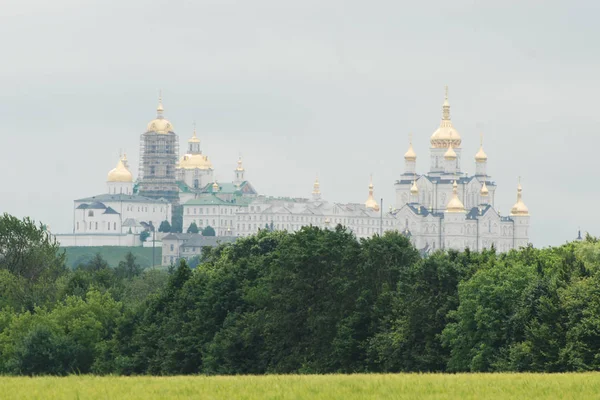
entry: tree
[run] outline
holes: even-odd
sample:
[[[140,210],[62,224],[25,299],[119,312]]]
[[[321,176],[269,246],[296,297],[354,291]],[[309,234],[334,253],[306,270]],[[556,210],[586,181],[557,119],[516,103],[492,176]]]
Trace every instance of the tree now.
[[[6,213],[0,216],[0,269],[5,269],[17,276],[21,276],[32,282],[42,279],[55,279],[66,271],[65,262],[65,255],[54,238],[48,233],[42,225],[36,226],[35,222],[29,218],[19,219]]]
[[[136,261],[135,256],[129,251],[125,256],[124,260],[120,261],[115,271],[115,275],[120,279],[130,279],[141,274],[143,269]]]
[[[149,231],[145,230],[140,233],[140,239],[142,243],[147,241],[146,240],[150,237],[150,235]]]
[[[196,234],[199,233],[199,229],[195,222],[192,222],[188,228],[187,231],[187,233],[192,233]]]
[[[215,232],[214,228],[213,228],[209,225],[210,226],[206,226],[202,231],[202,235],[205,236],[216,236],[216,232]]]
[[[176,205],[172,207],[171,228],[171,232],[176,233],[182,233],[183,229],[183,205]]]
[[[168,220],[163,220],[165,221],[162,221],[159,227],[159,232],[166,233],[172,232],[171,231],[171,225]]]

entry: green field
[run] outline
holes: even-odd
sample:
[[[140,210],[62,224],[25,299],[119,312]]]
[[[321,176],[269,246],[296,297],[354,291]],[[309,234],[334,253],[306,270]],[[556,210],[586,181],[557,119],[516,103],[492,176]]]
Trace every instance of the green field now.
[[[98,252],[108,263],[112,267],[116,267],[120,261],[122,261],[128,252],[132,252],[136,258],[138,263],[143,267],[150,267],[152,264],[152,248],[136,247],[97,246],[99,247],[65,247],[61,249],[66,250],[67,262],[67,266],[72,268],[88,261]],[[162,248],[158,245],[155,249],[155,261],[156,265],[161,265]]]
[[[0,378],[0,397],[4,399],[167,399],[338,399],[348,400],[369,399],[594,399],[600,397],[600,373],[564,374],[524,374],[458,374],[454,375],[418,374],[352,375],[321,375],[208,377],[115,377],[73,376],[65,378],[44,377],[40,378]]]

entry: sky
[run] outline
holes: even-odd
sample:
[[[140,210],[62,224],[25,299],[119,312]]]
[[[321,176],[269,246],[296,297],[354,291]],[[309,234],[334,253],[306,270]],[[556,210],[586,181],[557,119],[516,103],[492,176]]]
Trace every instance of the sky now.
[[[120,151],[126,151],[135,176],[139,159],[139,138],[154,115],[161,89],[165,111],[184,147],[195,121],[203,152],[211,158],[218,181],[232,181],[238,155],[242,154],[247,178],[261,194],[309,197],[317,173],[325,200],[340,202],[365,202],[368,192],[369,177],[372,173],[376,199],[384,198],[384,209],[395,202],[394,182],[403,171],[409,135],[413,135],[419,174],[429,170],[429,138],[439,125],[445,85],[449,86],[452,121],[462,137],[462,170],[472,173],[481,132],[488,157],[488,172],[497,185],[496,207],[506,215],[516,200],[517,177],[522,176],[523,198],[531,213],[530,239],[536,247],[556,245],[575,238],[578,230],[600,236],[600,213],[592,207],[599,195],[598,174],[600,67],[598,1],[393,1],[171,0],[165,1],[133,0],[3,0],[0,10],[0,33],[4,39],[0,67],[0,111],[5,125],[0,132],[0,211],[45,222],[56,233],[72,231],[74,199],[105,193],[107,172],[116,165]]]

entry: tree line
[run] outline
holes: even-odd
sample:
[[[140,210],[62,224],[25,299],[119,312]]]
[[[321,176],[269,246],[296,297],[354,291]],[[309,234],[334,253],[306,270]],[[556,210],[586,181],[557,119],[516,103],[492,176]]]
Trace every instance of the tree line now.
[[[227,245],[205,250],[194,270],[184,261],[166,270],[141,269],[130,254],[114,269],[98,256],[70,271],[64,265],[64,255],[43,229],[27,219],[20,220],[5,214],[0,221],[0,374],[55,374],[84,373],[133,375],[397,372],[473,372],[518,371],[553,372],[599,370],[600,366],[600,245],[594,238],[543,249],[528,247],[499,254],[492,249],[479,252],[439,251],[423,258],[406,237],[395,232],[360,240],[342,226],[329,230],[308,226],[295,233],[265,230]]]

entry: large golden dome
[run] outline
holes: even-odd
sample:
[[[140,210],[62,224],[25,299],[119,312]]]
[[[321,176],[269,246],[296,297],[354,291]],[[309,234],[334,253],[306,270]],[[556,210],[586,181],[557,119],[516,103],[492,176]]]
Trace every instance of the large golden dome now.
[[[147,128],[147,132],[155,132],[161,134],[167,134],[170,132],[174,132],[174,129],[172,125],[168,120],[164,118],[163,114],[164,110],[162,103],[162,99],[159,97],[159,103],[157,109],[157,117],[148,123]]]
[[[133,177],[131,173],[125,166],[123,162],[123,159],[119,159],[117,166],[108,173],[107,180],[109,182],[133,182]]]
[[[213,167],[211,162],[207,156],[200,154],[186,154],[181,157],[179,164],[179,168],[186,169],[212,169]]]
[[[453,126],[450,117],[450,106],[448,100],[448,91],[446,86],[446,93],[443,108],[442,121],[441,119],[440,127],[435,131],[431,137],[430,141],[432,148],[447,148],[451,145],[455,148],[460,147],[461,141],[461,137],[460,135]]]

